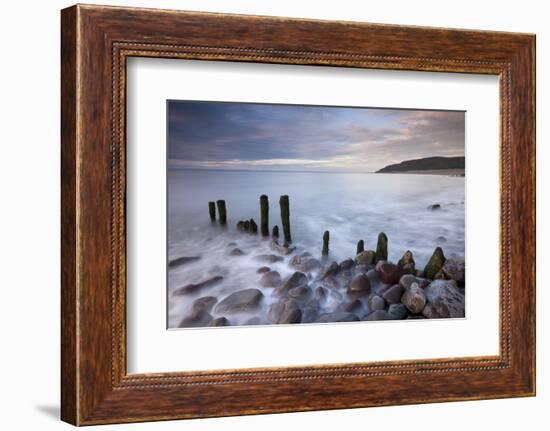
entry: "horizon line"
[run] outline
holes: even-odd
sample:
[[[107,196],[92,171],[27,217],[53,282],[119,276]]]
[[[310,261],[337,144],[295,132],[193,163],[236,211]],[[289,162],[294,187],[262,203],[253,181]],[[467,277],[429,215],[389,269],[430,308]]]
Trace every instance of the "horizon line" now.
[[[254,169],[234,168],[236,169],[228,168],[199,168],[176,166],[172,165],[168,165],[168,169],[182,170],[195,171],[211,171],[234,172],[269,172],[292,173],[331,173],[344,174],[348,173],[363,174],[367,174],[378,173],[373,171],[334,171],[312,170],[306,170],[272,169]]]

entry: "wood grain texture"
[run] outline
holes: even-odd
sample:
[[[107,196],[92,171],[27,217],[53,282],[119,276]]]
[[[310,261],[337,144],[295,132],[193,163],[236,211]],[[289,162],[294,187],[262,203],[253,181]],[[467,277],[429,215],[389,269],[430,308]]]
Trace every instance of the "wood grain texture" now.
[[[326,409],[534,395],[535,389],[535,184],[534,100],[535,40],[533,35],[322,21],[93,6],[76,6],[62,11],[62,419],[76,425]],[[127,375],[125,341],[126,271],[125,250],[126,58],[133,56],[369,68],[492,74],[500,76],[501,134],[501,209],[500,352],[497,357],[435,358],[430,360],[257,369]]]

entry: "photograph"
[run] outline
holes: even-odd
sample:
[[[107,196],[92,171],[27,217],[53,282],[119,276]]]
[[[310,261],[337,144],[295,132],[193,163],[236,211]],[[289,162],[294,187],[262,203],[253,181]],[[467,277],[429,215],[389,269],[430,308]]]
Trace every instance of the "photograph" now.
[[[208,101],[167,100],[167,325],[168,329],[287,324],[315,324],[422,319],[465,318],[465,111],[367,107],[302,105]]]

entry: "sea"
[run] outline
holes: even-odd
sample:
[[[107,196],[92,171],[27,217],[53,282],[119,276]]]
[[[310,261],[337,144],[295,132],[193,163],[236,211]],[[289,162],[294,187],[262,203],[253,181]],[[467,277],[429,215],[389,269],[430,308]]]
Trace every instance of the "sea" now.
[[[190,311],[192,302],[200,296],[216,296],[219,300],[237,290],[255,288],[262,290],[265,297],[260,311],[254,316],[235,316],[231,324],[242,325],[252,317],[264,324],[268,323],[266,316],[268,308],[275,300],[273,289],[260,287],[257,269],[266,264],[257,262],[255,255],[272,253],[269,239],[239,231],[236,226],[238,221],[252,218],[260,225],[259,197],[264,193],[269,199],[269,229],[278,224],[282,236],[279,200],[280,195],[289,195],[292,243],[297,249],[295,253],[309,252],[313,257],[321,258],[322,238],[326,230],[330,231],[329,260],[341,261],[355,256],[358,240],[364,240],[365,249],[375,249],[379,232],[384,232],[388,238],[388,259],[396,263],[406,250],[412,251],[417,268],[423,268],[438,245],[447,257],[465,258],[465,178],[458,176],[419,174],[344,173],[322,172],[200,170],[169,168],[168,173],[168,214],[167,227],[168,261],[185,256],[200,256],[199,260],[168,269],[168,327],[175,328]],[[223,281],[204,292],[173,297],[172,292],[179,287],[199,282],[217,275],[223,276]],[[211,223],[208,210],[208,201],[226,200],[227,226]],[[284,261],[267,265],[279,272],[284,279],[295,271],[288,266],[289,256]],[[229,252],[234,248],[240,248],[245,254],[241,256],[231,256]],[[337,305],[328,302],[326,312]]]

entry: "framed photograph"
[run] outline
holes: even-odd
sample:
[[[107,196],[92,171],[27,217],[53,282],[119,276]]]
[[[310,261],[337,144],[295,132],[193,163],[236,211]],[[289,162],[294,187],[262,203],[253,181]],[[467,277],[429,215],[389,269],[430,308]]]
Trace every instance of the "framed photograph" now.
[[[62,420],[82,425],[528,396],[535,395],[535,35],[81,5],[62,10],[62,347]]]

